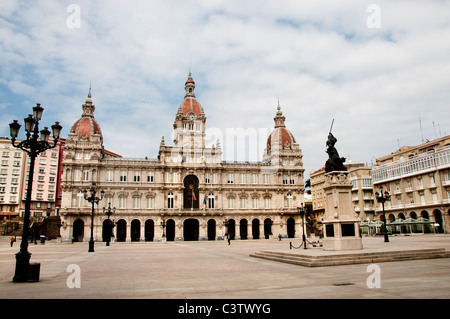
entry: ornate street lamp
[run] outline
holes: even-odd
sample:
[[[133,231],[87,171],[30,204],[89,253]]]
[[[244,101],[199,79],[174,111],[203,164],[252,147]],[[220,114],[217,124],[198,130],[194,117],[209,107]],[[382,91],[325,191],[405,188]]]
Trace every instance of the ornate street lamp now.
[[[91,219],[91,234],[89,244],[89,248],[88,252],[94,252],[93,228],[94,216],[94,205],[99,203],[100,199],[101,201],[104,195],[103,189],[100,193],[100,197],[96,197],[97,192],[95,183],[93,183],[89,191],[90,192],[89,196],[87,189],[83,190],[84,195],[84,199],[88,201],[92,204]]]
[[[110,246],[111,236],[112,235],[113,223],[110,219],[110,216],[115,213],[115,206],[111,211],[111,204],[109,201],[108,206],[108,207],[107,211],[105,207],[103,207],[103,213],[105,213],[106,214],[108,218],[108,222],[107,237],[106,246]]]
[[[384,242],[389,242],[389,239],[387,229],[387,222],[385,214],[385,210],[384,203],[390,199],[390,195],[389,192],[385,191],[383,194],[383,190],[384,189],[380,188],[380,193],[376,192],[375,195],[378,202],[382,204],[382,206],[385,230],[384,231]]]
[[[307,211],[303,203],[301,203],[301,206],[297,208],[299,214],[302,218],[302,227],[303,231],[302,238],[302,246],[303,244],[305,251],[307,248],[306,241],[306,237],[305,232],[306,234],[305,227],[305,219],[307,212]]]
[[[9,124],[10,128],[11,142],[13,147],[21,149],[29,155],[30,159],[29,172],[26,196],[22,240],[20,251],[16,255],[16,267],[13,282],[24,282],[28,280],[28,277],[31,253],[28,252],[28,243],[30,219],[30,212],[32,188],[33,177],[35,162],[35,158],[41,153],[49,149],[56,147],[62,127],[58,122],[52,125],[53,137],[53,141],[49,143],[50,132],[46,126],[42,131],[39,138],[39,123],[44,109],[38,103],[33,109],[33,114],[24,119],[26,135],[26,139],[21,142],[17,145],[14,144],[18,136],[21,125],[15,120]]]

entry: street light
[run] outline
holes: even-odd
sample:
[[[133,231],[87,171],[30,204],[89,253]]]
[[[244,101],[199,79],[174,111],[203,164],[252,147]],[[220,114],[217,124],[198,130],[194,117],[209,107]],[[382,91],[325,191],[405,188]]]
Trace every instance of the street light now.
[[[297,207],[298,212],[302,218],[302,227],[303,231],[302,240],[302,245],[304,245],[304,249],[306,250],[307,248],[306,244],[305,225],[305,218],[307,211],[303,203],[302,202],[300,207]]]
[[[382,206],[385,230],[384,233],[384,242],[389,242],[389,239],[387,229],[387,222],[385,214],[385,210],[384,203],[390,199],[390,195],[389,192],[385,191],[383,194],[383,190],[384,189],[380,188],[380,193],[376,192],[375,195],[378,202],[382,204]]]
[[[97,192],[95,183],[93,183],[89,191],[90,195],[86,194],[88,193],[87,189],[83,190],[84,195],[84,199],[88,201],[92,204],[91,219],[91,234],[89,244],[89,248],[88,252],[94,252],[93,228],[94,214],[94,205],[99,203],[100,199],[101,201],[104,195],[103,189],[100,193],[100,197],[95,196]]]
[[[108,206],[108,207],[107,211],[105,207],[103,207],[103,213],[105,213],[106,214],[108,218],[108,222],[107,237],[106,246],[110,246],[111,237],[113,226],[113,224],[110,219],[110,216],[115,213],[115,206],[111,211],[111,204],[109,201]]]
[[[42,117],[43,109],[38,103],[33,109],[33,114],[24,119],[26,135],[26,139],[15,146],[15,141],[18,136],[21,125],[15,120],[9,124],[10,128],[11,144],[16,148],[21,149],[29,155],[30,159],[29,172],[26,196],[22,240],[20,250],[16,255],[16,262],[15,275],[12,282],[24,282],[28,280],[31,253],[28,252],[28,244],[30,217],[30,213],[32,186],[35,162],[35,158],[41,153],[49,149],[56,147],[62,127],[58,122],[52,125],[53,135],[53,141],[49,143],[49,139],[50,133],[46,127],[41,132],[41,136],[39,139],[39,122]]]

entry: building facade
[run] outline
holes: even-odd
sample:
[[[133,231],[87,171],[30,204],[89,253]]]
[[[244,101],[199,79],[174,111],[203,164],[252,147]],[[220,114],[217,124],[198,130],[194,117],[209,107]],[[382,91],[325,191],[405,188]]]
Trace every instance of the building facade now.
[[[90,93],[82,107],[83,113],[70,130],[65,146],[61,182],[62,197],[61,210],[62,221],[61,234],[64,240],[88,241],[90,237],[91,217],[91,205],[83,198],[83,191],[95,184],[98,190],[104,191],[104,196],[95,209],[93,231],[95,240],[105,241],[108,234],[107,217],[101,208],[109,206],[115,208],[113,236],[115,241],[204,240],[218,240],[229,234],[235,239],[259,239],[282,235],[290,237],[301,237],[301,222],[296,208],[304,201],[304,193],[302,152],[294,137],[286,127],[284,118],[279,105],[274,119],[275,123],[273,132],[268,136],[262,162],[232,162],[223,160],[220,141],[210,147],[205,146],[205,133],[206,119],[205,110],[195,96],[195,83],[190,73],[185,85],[185,96],[179,107],[173,124],[174,134],[173,146],[167,145],[164,136],[161,141],[157,158],[132,159],[112,156],[104,151],[102,132],[94,117],[95,108]]]
[[[373,187],[375,191],[381,190],[390,192],[390,200],[385,203],[386,218],[389,224],[399,220],[405,220],[410,218],[414,220],[421,218],[433,221],[437,232],[450,232],[450,226],[450,135],[435,140],[415,146],[402,147],[394,153],[377,159],[377,164],[372,169]],[[382,220],[382,206],[377,203],[376,208],[377,219]]]
[[[11,143],[11,140],[6,138],[0,138],[0,154],[1,158],[0,173],[0,220],[5,219],[13,219],[19,217],[20,213],[20,206],[22,195],[22,191],[24,176],[24,169],[25,155],[26,153],[21,150],[14,148]]]

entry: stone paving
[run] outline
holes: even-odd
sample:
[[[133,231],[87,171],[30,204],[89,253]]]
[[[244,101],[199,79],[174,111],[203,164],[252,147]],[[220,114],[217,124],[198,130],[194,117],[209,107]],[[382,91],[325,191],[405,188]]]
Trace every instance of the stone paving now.
[[[379,263],[379,287],[369,288],[368,283],[373,272],[368,270],[368,264],[363,264],[310,268],[250,257],[249,254],[264,250],[295,252],[289,249],[289,240],[266,240],[232,241],[230,246],[225,241],[148,243],[111,243],[110,248],[99,242],[95,243],[95,252],[88,253],[88,243],[57,243],[53,240],[44,244],[30,244],[31,262],[41,263],[40,281],[32,283],[13,283],[15,256],[19,249],[19,238],[12,249],[9,244],[9,238],[2,237],[0,241],[0,299],[34,298],[49,299],[112,299],[116,298],[173,299],[327,299],[346,298],[379,299],[416,298],[423,299],[450,298],[450,258],[404,261]],[[383,237],[363,238],[364,251],[380,251],[406,249],[444,248],[450,252],[450,235],[397,236],[390,237],[390,243],[384,243]],[[308,253],[313,255],[334,253],[324,251],[320,248],[310,248],[306,250],[301,249],[302,254]],[[69,264],[78,267],[80,288],[68,288],[78,282],[73,278],[78,271],[68,271]],[[298,246],[301,240],[295,239],[292,243]]]

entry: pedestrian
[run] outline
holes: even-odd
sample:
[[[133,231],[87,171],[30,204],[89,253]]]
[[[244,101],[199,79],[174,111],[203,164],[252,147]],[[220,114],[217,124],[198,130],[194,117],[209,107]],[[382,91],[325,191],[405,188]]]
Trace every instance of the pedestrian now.
[[[13,247],[13,244],[15,240],[14,241],[14,237],[11,237],[10,242],[10,246]]]
[[[279,240],[280,242],[282,237],[280,233],[279,232],[278,239],[279,237]]]
[[[228,243],[228,245],[230,245],[231,239],[231,237],[229,233],[227,237]]]

